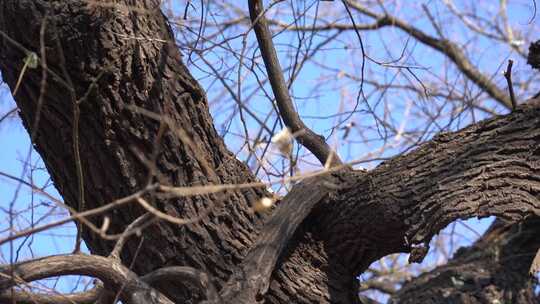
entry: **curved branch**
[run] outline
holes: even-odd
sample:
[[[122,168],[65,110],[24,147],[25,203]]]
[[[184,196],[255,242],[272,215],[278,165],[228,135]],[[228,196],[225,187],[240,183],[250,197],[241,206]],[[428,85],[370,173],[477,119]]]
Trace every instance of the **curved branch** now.
[[[534,292],[534,281],[526,275],[536,251],[540,246],[540,239],[538,235],[540,231],[540,217],[531,217],[522,223],[511,225],[498,220],[490,227],[483,237],[470,247],[459,249],[452,260],[448,263],[418,277],[407,283],[393,298],[396,303],[481,303],[537,303],[538,299]]]
[[[13,301],[18,304],[95,304],[100,298],[104,290],[102,287],[94,287],[93,289],[83,292],[68,294],[51,294],[35,293],[22,290],[6,290],[0,293],[0,303],[13,303]]]
[[[14,108],[13,108],[5,113],[0,117],[0,124],[6,119],[15,113],[16,113],[17,109],[16,107]]]
[[[279,62],[272,40],[272,36],[268,27],[268,23],[264,15],[263,4],[261,0],[249,0],[249,6],[250,16],[267,72],[280,114],[285,124],[295,134],[299,142],[315,155],[322,165],[326,165],[328,161],[330,166],[341,165],[342,163],[338,156],[325,141],[323,137],[315,133],[305,125],[294,108]]]
[[[540,108],[537,101],[533,100],[517,108],[515,113],[484,121],[453,133],[443,133],[406,155],[399,156],[381,165],[367,174],[350,175],[348,188],[339,192],[338,196],[322,209],[319,218],[323,226],[327,247],[358,273],[363,271],[369,264],[366,254],[375,260],[389,253],[409,251],[421,261],[431,237],[454,220],[474,217],[499,216],[511,221],[519,221],[531,215],[540,215]],[[384,244],[383,248],[372,251],[373,244]],[[368,240],[361,237],[357,231],[369,236]]]
[[[298,228],[297,235],[288,249],[280,258],[277,269],[272,273],[272,281],[265,297],[269,303],[279,303],[279,299],[296,296],[300,303],[331,303],[336,302],[353,303],[357,296],[355,292],[356,277],[367,269],[371,263],[389,254],[401,252],[410,252],[413,261],[420,262],[428,251],[427,245],[432,237],[454,220],[475,217],[499,216],[510,221],[520,221],[532,215],[540,215],[540,105],[533,102],[518,107],[513,113],[481,122],[453,133],[443,133],[409,153],[396,157],[367,173],[351,171],[340,172],[340,188],[328,191],[328,199],[321,200]],[[311,191],[316,191],[321,186],[311,185]],[[302,277],[301,283],[294,280],[298,276]]]
[[[51,277],[66,275],[83,275],[95,277],[101,280],[108,289],[120,290],[120,299],[126,303],[140,304],[147,303],[172,304],[172,302],[168,299],[139,279],[137,275],[119,262],[113,259],[92,255],[72,254],[70,255],[60,255],[47,257],[23,262],[12,265],[6,265],[0,266],[0,290],[5,290],[13,286]]]
[[[258,296],[267,292],[270,282],[271,275],[275,268],[278,257],[282,254],[298,227],[310,213],[315,205],[322,201],[329,193],[329,188],[336,187],[333,174],[307,179],[296,185],[280,203],[277,209],[261,231],[256,241],[238,269],[229,280],[221,292],[222,298],[237,303],[256,303]]]

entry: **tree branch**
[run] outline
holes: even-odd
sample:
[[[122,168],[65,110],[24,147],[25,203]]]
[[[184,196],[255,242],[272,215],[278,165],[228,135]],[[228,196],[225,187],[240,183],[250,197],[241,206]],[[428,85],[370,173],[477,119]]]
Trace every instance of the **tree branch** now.
[[[523,104],[512,114],[484,121],[453,133],[442,133],[429,142],[423,144],[411,153],[394,158],[366,174],[350,177],[349,188],[338,191],[338,196],[319,209],[318,219],[322,225],[326,246],[357,274],[362,272],[373,261],[387,254],[412,250],[415,244],[428,244],[431,237],[454,220],[472,217],[500,216],[510,221],[518,221],[535,214],[540,216],[540,185],[538,173],[540,161],[540,107]],[[373,244],[381,244],[381,248],[373,250]],[[362,231],[361,236],[355,231]],[[368,234],[369,239],[362,238]]]
[[[407,23],[400,19],[388,14],[382,15],[376,14],[360,4],[356,1],[346,0],[349,5],[357,11],[375,19],[381,26],[394,26],[404,31],[422,43],[433,48],[448,57],[458,68],[464,74],[499,103],[508,109],[512,110],[512,104],[510,98],[493,83],[490,79],[475,68],[463,53],[458,45],[446,39],[438,39],[425,33],[419,29]]]
[[[123,302],[135,304],[154,303],[172,304],[172,302],[168,299],[139,279],[136,274],[116,260],[99,256],[91,255],[76,254],[74,255],[60,255],[47,257],[23,262],[12,265],[6,265],[0,266],[0,290],[5,290],[13,286],[25,283],[56,276],[69,275],[84,275],[94,277],[100,279],[104,284],[107,289],[120,290],[120,298]]]
[[[366,173],[352,171],[339,173],[339,189],[329,190],[328,197],[317,204],[297,230],[297,235],[288,249],[280,258],[277,269],[273,272],[271,284],[265,298],[272,302],[294,294],[302,303],[343,301],[352,303],[354,285],[357,276],[365,271],[371,263],[389,254],[401,252],[412,252],[420,262],[428,250],[427,245],[433,236],[453,221],[473,217],[499,216],[514,223],[533,215],[540,215],[540,107],[525,103],[509,115],[496,117],[470,126],[457,132],[440,134],[408,154],[399,156]],[[295,288],[285,289],[298,274],[303,280],[294,284]],[[317,186],[313,185],[310,191],[317,191]],[[330,300],[323,297],[330,294]]]
[[[512,72],[513,60],[509,60],[508,63],[506,71],[504,72],[504,76],[507,82],[510,99],[512,106],[512,110],[516,110],[515,109],[517,105],[515,98],[513,87],[512,78]]]
[[[70,294],[51,294],[35,293],[30,291],[10,289],[4,291],[0,293],[0,302],[5,303],[30,304],[95,304],[100,298],[104,291],[102,287],[95,287],[88,291]]]
[[[166,267],[158,269],[142,277],[141,280],[152,286],[157,286],[157,288],[168,284],[158,284],[161,283],[181,282],[183,283],[188,282],[201,289],[206,294],[206,298],[209,303],[220,303],[221,300],[215,287],[208,275],[206,273],[190,267],[173,266],[171,267]]]
[[[330,166],[341,165],[342,163],[338,156],[325,141],[323,137],[315,133],[303,123],[293,105],[274,46],[272,40],[272,36],[268,27],[268,23],[264,15],[264,10],[262,0],[248,0],[249,6],[250,16],[267,72],[281,117],[286,125],[296,136],[298,142],[304,146],[317,157],[321,164],[326,165],[328,161]]]
[[[388,26],[393,26],[398,28],[410,35],[420,42],[436,50],[451,60],[457,67],[462,72],[480,88],[486,92],[500,104],[508,109],[512,110],[512,103],[510,98],[501,90],[485,75],[474,66],[467,58],[459,46],[447,39],[439,39],[427,34],[423,31],[394,16],[387,14],[382,15],[371,11],[355,1],[345,1],[349,6],[359,12],[376,20],[370,24],[354,26],[350,24],[335,23],[318,26],[293,26],[274,20],[268,21],[271,23],[289,30],[306,31],[335,30],[341,31],[350,30],[376,30]]]
[[[467,248],[460,248],[452,259],[448,263],[407,282],[393,298],[396,303],[410,304],[417,303],[496,303],[537,303],[538,299],[534,292],[534,280],[526,275],[536,251],[540,246],[540,239],[538,235],[540,231],[540,217],[530,217],[521,223],[513,225],[497,220],[475,244]]]
[[[314,207],[328,195],[330,189],[337,187],[335,177],[331,174],[314,178],[309,178],[296,185],[279,204],[277,209],[261,231],[257,240],[239,267],[235,272],[221,292],[223,299],[238,303],[256,303],[259,296],[266,293],[270,283],[271,275],[275,268],[278,257],[282,254],[298,227],[310,213]]]

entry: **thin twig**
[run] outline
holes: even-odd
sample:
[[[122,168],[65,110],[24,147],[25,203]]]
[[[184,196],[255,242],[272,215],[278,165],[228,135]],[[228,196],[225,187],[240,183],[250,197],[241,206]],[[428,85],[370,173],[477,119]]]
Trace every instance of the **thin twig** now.
[[[17,111],[18,108],[16,107],[10,110],[0,117],[0,124],[6,119]]]
[[[72,151],[74,157],[78,188],[78,212],[82,212],[85,208],[84,183],[84,175],[82,167],[82,163],[80,155],[79,142],[80,102],[77,100],[75,87],[66,67],[65,57],[63,52],[63,48],[59,39],[57,39],[57,50],[59,54],[60,63],[60,67],[65,80],[72,89],[69,91],[69,95],[72,102],[73,109],[72,126]],[[74,253],[79,253],[82,240],[83,228],[81,221],[76,221],[77,233],[74,251]]]
[[[210,214],[210,213],[214,208],[215,204],[212,205],[199,212],[200,214],[195,217],[192,217],[188,219],[185,219],[174,216],[169,215],[161,211],[154,207],[147,201],[141,197],[134,198],[139,204],[139,205],[158,218],[169,222],[174,224],[181,225],[185,225],[195,223],[201,220]]]
[[[509,95],[510,93],[510,98],[512,105],[512,111],[514,111],[517,105],[513,88],[511,74],[512,72],[513,60],[509,59],[506,71],[504,72],[504,76],[506,79],[508,85]]]
[[[13,234],[3,239],[0,239],[0,245],[5,243],[27,235],[33,234],[50,229],[54,227],[62,225],[68,222],[77,220],[81,221],[97,234],[101,237],[107,240],[115,240],[122,236],[120,235],[108,235],[104,233],[97,227],[85,218],[92,216],[98,215],[119,207],[125,204],[132,202],[137,197],[149,192],[156,190],[159,185],[155,184],[149,185],[145,188],[125,197],[111,202],[99,207],[81,212],[78,212],[72,208],[46,193],[42,190],[20,179],[0,171],[0,175],[19,182],[24,185],[30,187],[33,191],[46,196],[60,206],[65,208],[70,211],[71,216],[54,222],[45,224],[41,226],[27,229]]]
[[[120,260],[120,255],[123,248],[128,238],[133,234],[132,231],[138,232],[136,230],[140,230],[142,225],[152,218],[152,213],[146,213],[136,219],[130,224],[127,226],[115,245],[109,256],[114,259]]]
[[[46,58],[46,49],[45,40],[47,21],[48,16],[46,14],[43,19],[42,24],[40,30],[40,55],[41,59],[40,61],[42,72],[40,87],[40,92],[37,103],[36,112],[30,136],[31,141],[34,142],[36,137],[41,116],[41,114],[47,88],[48,76],[48,70]]]
[[[0,30],[0,36],[1,36],[8,42],[13,46],[22,52],[27,56],[32,53],[32,52],[19,43],[9,36],[4,32]],[[57,81],[64,87],[70,91],[74,89],[60,76],[52,70],[48,68],[47,69],[47,70],[50,74],[54,76],[56,81]]]
[[[430,35],[418,28],[396,17],[389,14],[378,14],[369,10],[358,1],[344,0],[351,8],[360,13],[375,19],[377,26],[372,28],[373,30],[388,26],[397,27],[411,36],[423,44],[432,48],[443,54],[455,64],[459,70],[496,101],[505,107],[511,109],[511,103],[506,94],[495,85],[489,77],[476,68],[472,62],[468,59],[463,51],[461,46],[447,39],[438,39]],[[349,30],[354,30],[354,26],[349,26]]]

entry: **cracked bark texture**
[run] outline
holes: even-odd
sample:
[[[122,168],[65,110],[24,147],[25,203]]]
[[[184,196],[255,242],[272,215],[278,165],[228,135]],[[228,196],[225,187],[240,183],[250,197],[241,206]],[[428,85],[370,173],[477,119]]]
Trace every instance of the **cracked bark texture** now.
[[[134,105],[167,117],[186,132],[196,145],[196,152],[171,132],[166,132],[160,143],[155,176],[161,183],[178,186],[200,185],[215,182],[230,184],[256,181],[250,171],[228,151],[213,126],[204,92],[184,66],[166,19],[160,12],[157,0],[119,0],[109,7],[89,6],[86,1],[5,0],[0,3],[0,30],[21,45],[15,46],[6,38],[0,39],[0,68],[4,80],[13,90],[26,56],[21,47],[40,54],[39,34],[43,19],[47,15],[46,44],[48,69],[58,75],[63,75],[62,62],[74,84],[77,97],[88,96],[80,105],[80,146],[87,208],[94,208],[137,191],[146,186],[148,170],[140,156],[149,158],[154,150],[159,123],[126,107]],[[540,108],[534,105],[521,107],[513,113],[476,124],[458,132],[441,134],[412,152],[392,159],[370,172],[343,171],[337,174],[321,200],[287,243],[263,289],[254,291],[246,298],[232,303],[358,303],[356,276],[362,272],[374,261],[390,253],[411,251],[411,244],[423,244],[449,223],[459,218],[496,215],[511,221],[518,221],[533,215],[540,215]],[[168,214],[184,218],[197,217],[208,205],[219,204],[211,214],[196,224],[177,226],[162,222],[143,231],[141,252],[134,256],[140,238],[131,240],[122,254],[123,263],[128,264],[134,259],[134,271],[140,275],[164,266],[191,266],[207,272],[214,279],[218,289],[235,273],[256,240],[263,233],[263,219],[249,212],[250,205],[265,194],[262,188],[228,192],[225,196],[209,195],[171,200],[161,193],[153,193],[148,198],[151,203]],[[45,98],[34,143],[66,203],[77,209],[77,176],[72,148],[73,103],[64,85],[49,71]],[[24,124],[28,130],[35,120],[42,72],[38,69],[26,71],[20,90],[15,98]],[[110,232],[120,232],[143,211],[134,204],[107,214],[112,219]],[[160,286],[176,303],[198,303],[202,298],[193,288],[175,282],[174,286]],[[86,230],[83,236],[93,254],[107,255],[113,244]],[[300,198],[278,207],[283,208],[302,203]],[[322,191],[321,184],[311,183],[313,193]],[[97,87],[87,94],[93,79],[97,79]],[[92,221],[99,225],[103,217],[93,217]],[[507,288],[504,284],[495,286],[504,292]],[[201,158],[209,165],[210,171],[201,163]],[[513,274],[523,277],[518,268]]]
[[[422,275],[409,282],[395,295],[393,303],[469,303],[473,304],[488,303],[538,303],[540,299],[534,292],[533,281],[525,275],[528,271],[537,250],[540,246],[540,239],[538,235],[540,228],[540,217],[532,217],[519,224],[509,224],[499,220],[495,221],[485,234],[472,246],[465,248],[460,248],[449,263]]]
[[[302,290],[303,284],[293,283],[300,276],[318,289],[305,302],[326,302],[353,303],[354,278],[376,260],[391,253],[412,251],[411,244],[423,245],[428,243],[432,236],[454,220],[495,215],[513,222],[540,215],[540,108],[535,104],[526,104],[512,114],[484,121],[455,133],[440,134],[411,153],[396,157],[367,173],[359,172],[342,173],[341,189],[332,194],[331,198],[321,203],[306,221],[299,233],[300,245],[283,258],[281,269],[275,273],[274,288],[269,294],[277,302]],[[304,243],[320,246],[316,252],[298,249]],[[527,271],[520,272],[516,269],[515,276],[527,277]],[[516,303],[535,303],[525,301]]]
[[[182,59],[166,20],[159,10],[159,1],[125,1],[122,5],[110,7],[90,6],[84,1],[18,1],[3,1],[0,5],[0,29],[28,50],[39,53],[39,34],[44,15],[48,16],[46,33],[47,67],[58,75],[62,75],[62,60],[74,84],[78,99],[86,94],[93,78],[98,78],[97,86],[80,105],[80,151],[84,177],[86,208],[94,208],[139,190],[146,185],[148,170],[137,156],[139,154],[149,158],[155,148],[155,140],[159,127],[159,123],[125,108],[126,105],[135,105],[169,118],[196,143],[203,155],[189,149],[170,131],[162,139],[157,161],[157,174],[161,183],[177,186],[183,186],[207,184],[211,176],[217,177],[218,181],[225,184],[251,182],[254,178],[247,168],[228,151],[213,127],[204,92],[182,64]],[[145,243],[134,264],[134,271],[144,273],[165,265],[187,265],[206,270],[219,281],[229,275],[233,266],[240,261],[252,242],[259,220],[248,212],[249,204],[265,192],[258,189],[249,189],[229,193],[223,204],[227,208],[217,208],[209,219],[193,225],[176,226],[164,223],[150,227],[143,235]],[[34,142],[47,167],[57,188],[68,205],[77,208],[78,187],[72,145],[73,104],[65,87],[53,75],[48,75],[48,82],[37,133]],[[34,122],[40,88],[41,71],[28,69],[16,98],[22,120],[28,130]],[[215,196],[210,195],[179,199],[168,199],[159,195],[153,196],[153,204],[169,214],[184,218],[194,218],[205,208],[215,203]],[[3,38],[0,65],[3,79],[13,88],[22,67],[26,54]],[[142,213],[142,209],[133,204],[106,214],[112,218],[111,233],[118,233]],[[86,230],[84,239],[93,253],[104,255],[110,251],[113,244]],[[138,239],[128,243],[122,255],[124,262],[129,265],[134,256]],[[213,172],[205,172],[196,158],[201,156],[209,163]],[[102,217],[91,218],[99,227]],[[57,45],[61,46],[65,58],[61,58]],[[141,11],[129,10],[127,6],[134,6]]]

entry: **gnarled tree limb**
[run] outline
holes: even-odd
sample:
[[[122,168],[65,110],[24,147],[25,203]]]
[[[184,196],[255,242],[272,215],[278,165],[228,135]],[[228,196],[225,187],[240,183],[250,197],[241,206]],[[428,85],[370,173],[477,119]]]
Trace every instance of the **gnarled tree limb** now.
[[[92,256],[80,254],[73,255],[62,255],[54,256],[22,262],[12,265],[0,266],[0,273],[3,275],[0,278],[0,290],[5,290],[15,285],[19,284],[56,276],[69,275],[85,275],[94,277],[100,279],[104,284],[107,289],[111,289],[120,292],[120,298],[124,303],[141,304],[147,303],[166,304],[172,304],[172,302],[157,291],[151,288],[137,277],[134,273],[119,262],[113,259],[97,256]]]
[[[526,275],[536,252],[540,246],[540,217],[530,217],[521,223],[512,225],[499,220],[495,221],[485,234],[472,246],[465,248],[460,248],[452,259],[448,263],[418,277],[405,284],[393,298],[393,303],[411,304],[416,303],[479,303],[538,303],[539,298],[534,293],[534,280]]]

